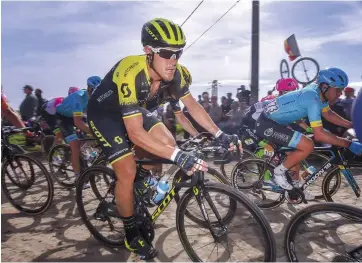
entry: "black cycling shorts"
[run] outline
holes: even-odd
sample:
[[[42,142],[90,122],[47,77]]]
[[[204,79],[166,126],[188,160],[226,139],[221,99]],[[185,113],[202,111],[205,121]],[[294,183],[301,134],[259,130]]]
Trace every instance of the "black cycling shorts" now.
[[[59,127],[60,121],[57,117],[56,115],[52,115],[48,113],[45,111],[43,111],[42,114],[42,116],[44,120],[47,124],[48,125],[50,130],[55,134],[60,130]]]
[[[296,148],[302,137],[302,133],[295,131],[275,122],[267,117],[262,113],[256,121],[255,126],[256,134],[261,137],[270,141],[278,145],[286,147]]]
[[[101,146],[103,151],[106,155],[108,159],[111,164],[131,154],[132,154],[132,142],[128,138],[126,128],[123,121],[120,113],[108,112],[102,112],[98,110],[92,110],[88,107],[88,113],[87,117],[89,126],[92,133],[98,140]],[[143,121],[143,128],[148,132],[157,125],[161,123],[156,116],[152,115],[150,112],[143,108],[138,109],[142,113]]]
[[[72,142],[73,141],[78,140],[78,138],[75,131],[74,118],[72,117],[66,117],[62,115],[58,114],[55,115],[59,122],[59,127],[64,137],[65,142],[68,143]]]

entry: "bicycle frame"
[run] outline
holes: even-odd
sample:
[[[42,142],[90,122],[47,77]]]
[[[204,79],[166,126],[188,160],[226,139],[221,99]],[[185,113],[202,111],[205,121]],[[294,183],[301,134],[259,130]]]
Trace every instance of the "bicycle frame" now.
[[[338,165],[341,171],[353,190],[357,197],[360,197],[361,191],[356,181],[350,171],[350,170],[344,166],[348,163],[347,162],[341,153],[340,150],[336,149],[333,147],[329,150],[316,147],[316,151],[319,152],[317,151],[329,152],[332,156],[319,170],[312,174],[311,174],[306,178],[304,183],[301,188],[303,191],[318,178],[323,174],[335,164],[341,163],[343,163]],[[338,153],[339,160],[337,160],[336,153]]]

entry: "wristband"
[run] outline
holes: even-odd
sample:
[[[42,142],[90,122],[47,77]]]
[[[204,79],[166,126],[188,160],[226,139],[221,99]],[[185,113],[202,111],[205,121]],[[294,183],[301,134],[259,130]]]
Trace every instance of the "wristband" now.
[[[218,130],[215,135],[215,138],[218,138],[223,132],[220,130]]]
[[[178,152],[180,152],[180,149],[175,149],[173,153],[170,158],[171,161],[175,161],[176,155],[177,157]]]

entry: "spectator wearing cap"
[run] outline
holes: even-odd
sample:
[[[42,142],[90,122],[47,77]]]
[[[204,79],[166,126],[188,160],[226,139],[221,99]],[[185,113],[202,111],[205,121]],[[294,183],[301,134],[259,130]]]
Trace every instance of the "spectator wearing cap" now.
[[[36,115],[36,113],[38,106],[38,99],[32,94],[33,90],[33,87],[29,85],[25,85],[23,88],[24,92],[26,95],[25,99],[23,101],[20,106],[20,114],[23,121],[27,121]]]
[[[42,111],[42,107],[46,102],[46,101],[42,96],[42,90],[40,89],[36,89],[35,92],[35,96],[36,96],[38,101],[37,114],[38,116],[41,115]]]
[[[212,96],[211,99],[211,104],[208,114],[209,112],[210,117],[213,121],[216,124],[220,122],[223,114],[222,115],[222,110],[221,106],[217,103],[217,98],[216,96]]]

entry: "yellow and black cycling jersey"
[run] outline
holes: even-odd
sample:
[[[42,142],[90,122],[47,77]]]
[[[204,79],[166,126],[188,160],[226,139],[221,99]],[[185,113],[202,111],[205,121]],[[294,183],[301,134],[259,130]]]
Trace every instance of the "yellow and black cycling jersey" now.
[[[100,109],[107,112],[119,112],[123,118],[128,118],[132,116],[141,115],[139,108],[145,108],[150,111],[156,109],[159,105],[170,102],[174,112],[180,111],[179,100],[181,98],[190,95],[189,87],[192,81],[191,75],[185,67],[178,63],[173,81],[167,82],[161,81],[160,87],[157,93],[150,98],[150,94],[151,80],[149,76],[147,68],[146,55],[127,56],[116,63],[103,79],[100,85],[92,95],[89,101],[88,109]]]

